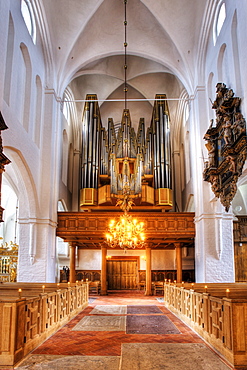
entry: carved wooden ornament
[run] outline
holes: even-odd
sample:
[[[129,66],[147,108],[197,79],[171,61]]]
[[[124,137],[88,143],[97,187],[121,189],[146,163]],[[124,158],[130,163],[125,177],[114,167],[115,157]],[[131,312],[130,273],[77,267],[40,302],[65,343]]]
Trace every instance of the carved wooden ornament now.
[[[216,88],[216,98],[211,108],[216,110],[216,120],[211,120],[210,126],[205,134],[204,138],[207,142],[205,145],[208,151],[208,159],[205,163],[205,168],[203,174],[204,180],[211,183],[211,188],[217,198],[218,196],[227,213],[237,190],[237,182],[242,173],[243,166],[246,159],[247,148],[246,127],[246,122],[240,111],[240,98],[234,96],[233,90],[226,87],[225,83],[217,83]]]

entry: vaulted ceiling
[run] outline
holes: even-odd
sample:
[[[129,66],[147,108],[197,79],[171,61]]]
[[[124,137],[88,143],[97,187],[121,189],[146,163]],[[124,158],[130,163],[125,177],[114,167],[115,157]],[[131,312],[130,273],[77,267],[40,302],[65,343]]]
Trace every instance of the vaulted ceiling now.
[[[104,100],[111,99],[123,99],[124,66],[124,0],[40,0],[47,23],[52,54],[53,64],[58,76],[57,87],[61,95],[68,84],[71,88],[75,98],[79,100],[84,99],[87,93],[96,93],[100,100],[102,120],[105,125],[108,117],[112,117],[115,122],[120,122],[122,113],[123,102],[110,103]],[[128,98],[137,99],[146,99],[145,102],[130,102],[129,106],[131,113],[132,122],[136,127],[140,117],[145,117],[147,126],[151,118],[153,99],[156,93],[166,93],[168,98],[179,98],[184,89],[190,94],[193,85],[201,35],[205,14],[212,0],[203,1],[193,0],[163,0],[159,1],[149,0],[128,0],[127,7],[127,19],[128,65],[127,76],[129,87]],[[169,102],[171,119],[175,120],[178,101]],[[83,102],[78,107],[78,112],[82,110]]]

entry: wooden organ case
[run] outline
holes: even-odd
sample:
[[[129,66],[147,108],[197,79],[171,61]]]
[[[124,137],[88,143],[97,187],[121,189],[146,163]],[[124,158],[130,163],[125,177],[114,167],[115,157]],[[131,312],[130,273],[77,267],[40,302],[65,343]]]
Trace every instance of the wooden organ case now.
[[[151,123],[146,133],[144,118],[140,120],[137,134],[132,126],[129,109],[124,109],[121,124],[117,133],[115,129],[113,119],[109,118],[107,130],[102,126],[99,108],[96,95],[87,95],[83,114],[82,135],[82,163],[80,199],[80,207],[93,206],[106,206],[115,205],[117,201],[123,195],[123,189],[127,188],[130,196],[136,205],[162,206],[168,209],[172,208],[171,156],[170,137],[170,127],[168,107],[165,94],[156,96]]]

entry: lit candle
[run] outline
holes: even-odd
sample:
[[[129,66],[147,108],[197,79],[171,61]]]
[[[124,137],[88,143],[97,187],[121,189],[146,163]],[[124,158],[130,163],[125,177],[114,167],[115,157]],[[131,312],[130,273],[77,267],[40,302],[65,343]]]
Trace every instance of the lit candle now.
[[[174,283],[176,287],[176,280],[174,280]]]
[[[57,283],[58,288],[60,285],[60,283]]]
[[[207,292],[207,285],[205,285],[204,288],[205,292]]]
[[[45,285],[42,285],[43,294],[45,291]]]
[[[167,279],[163,280],[166,282],[164,283],[167,283]]]
[[[230,289],[226,289],[226,296],[229,297]]]
[[[68,282],[68,286],[70,286],[70,282]]]
[[[83,283],[84,281],[82,278],[81,282]]]
[[[88,282],[88,278],[86,278],[86,282]]]
[[[184,281],[182,281],[182,286],[184,283]]]
[[[170,285],[171,279],[168,280],[168,281]]]
[[[20,299],[21,297],[22,289],[20,288],[18,289],[19,297]]]
[[[76,285],[78,285],[78,280],[76,280]]]

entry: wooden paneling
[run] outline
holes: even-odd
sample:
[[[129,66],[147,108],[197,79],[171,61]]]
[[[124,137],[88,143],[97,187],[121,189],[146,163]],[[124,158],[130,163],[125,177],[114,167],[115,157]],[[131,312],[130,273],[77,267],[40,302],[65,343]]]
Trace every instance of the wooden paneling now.
[[[113,217],[117,219],[123,213],[119,212],[112,212],[107,210],[103,212],[100,212],[92,209],[92,212],[58,212],[58,218],[57,235],[67,242],[76,242],[77,246],[81,248],[96,248],[100,249],[102,245],[107,241],[105,235],[110,221]],[[151,243],[162,249],[169,245],[170,249],[173,242],[180,242],[191,245],[195,236],[194,213],[186,213],[158,212],[131,212],[130,213],[133,218],[135,218],[144,223],[146,243]]]
[[[0,285],[0,365],[13,368],[14,364],[20,360],[73,317],[88,305],[88,283],[68,284],[60,284],[58,289],[57,284],[47,283],[46,285],[45,292],[42,292],[42,284],[38,283],[4,283]],[[22,288],[22,298],[18,297],[18,288]]]
[[[110,261],[107,261],[107,273],[108,289],[110,290],[133,289],[137,289],[138,284],[137,283],[138,270],[137,269],[137,260],[132,261],[126,260],[128,261],[120,260],[114,260]]]
[[[101,187],[99,187],[98,192],[98,203],[99,205],[104,204],[111,204],[111,198],[110,185],[105,185]]]
[[[87,205],[93,205],[97,204],[97,190],[93,188],[82,188],[80,194],[80,206]]]
[[[141,203],[144,204],[154,204],[154,188],[147,185],[142,185],[142,194]]]
[[[235,264],[235,278],[236,282],[247,282],[247,244],[246,242],[244,243],[235,242],[234,244]]]
[[[156,205],[165,205],[171,207],[172,207],[172,190],[168,188],[158,188],[160,189],[155,189],[155,197]]]
[[[237,216],[237,220],[233,222],[234,245],[235,265],[235,278],[236,282],[247,282],[247,217],[245,216]]]

